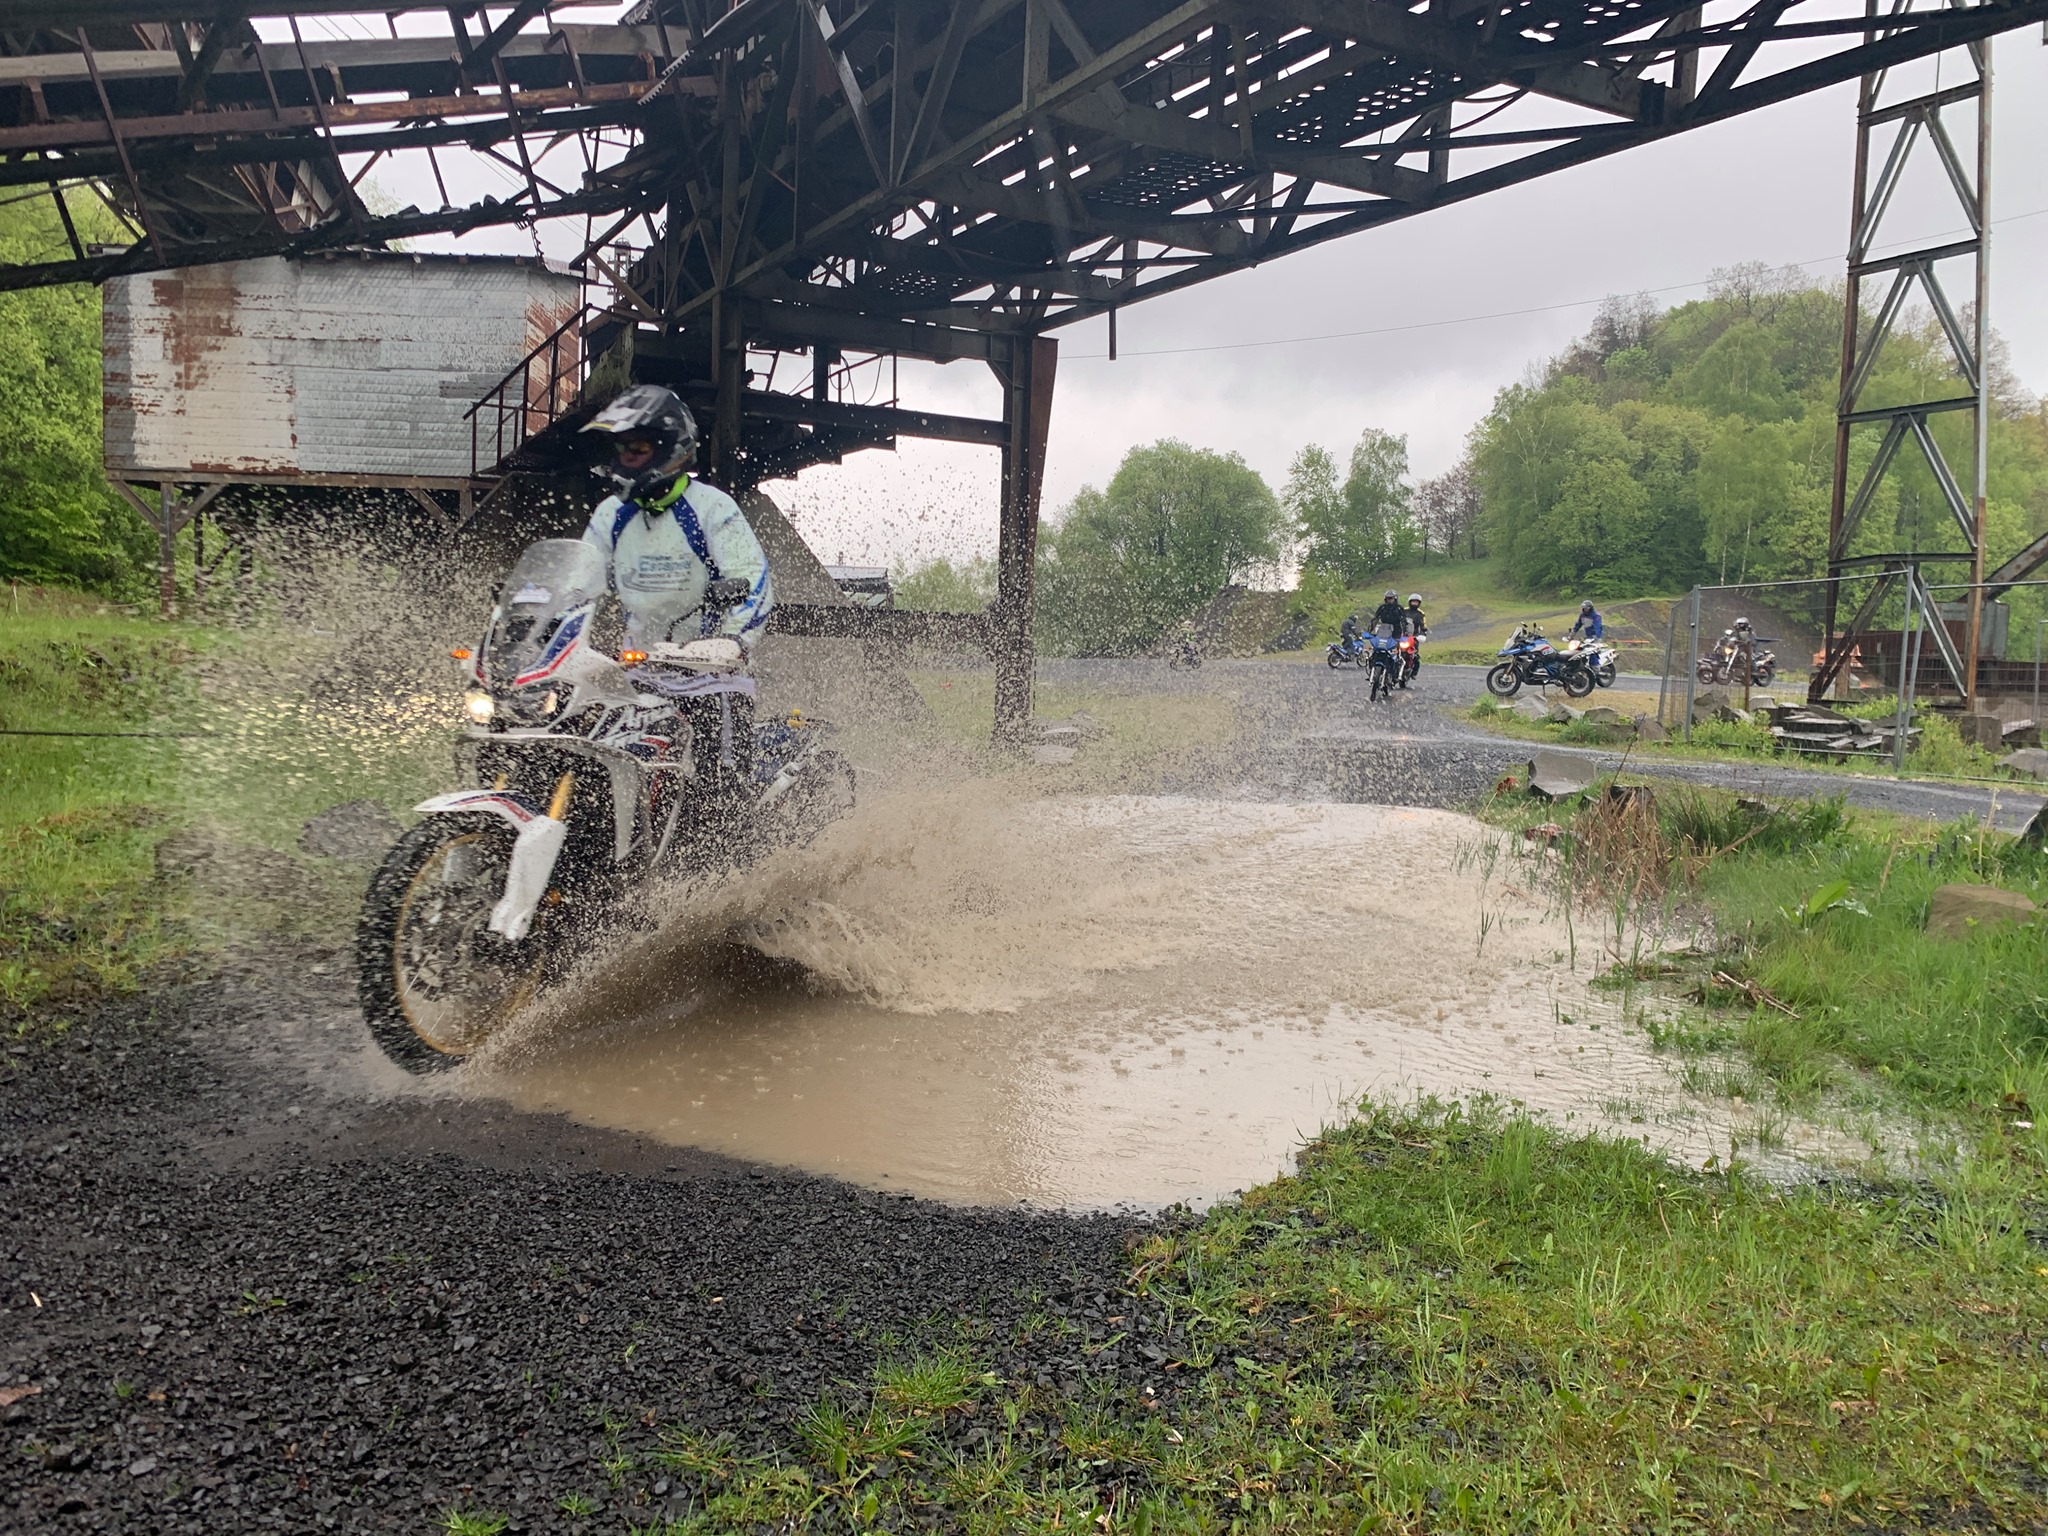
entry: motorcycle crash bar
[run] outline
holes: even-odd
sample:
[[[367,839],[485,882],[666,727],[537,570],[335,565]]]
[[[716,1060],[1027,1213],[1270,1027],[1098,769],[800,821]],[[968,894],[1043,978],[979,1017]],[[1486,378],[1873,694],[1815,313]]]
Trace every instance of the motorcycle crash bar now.
[[[558,782],[546,813],[522,826],[515,839],[504,890],[488,923],[490,930],[514,944],[526,936],[534,914],[548,886],[566,836],[566,814],[576,775],[567,771]]]

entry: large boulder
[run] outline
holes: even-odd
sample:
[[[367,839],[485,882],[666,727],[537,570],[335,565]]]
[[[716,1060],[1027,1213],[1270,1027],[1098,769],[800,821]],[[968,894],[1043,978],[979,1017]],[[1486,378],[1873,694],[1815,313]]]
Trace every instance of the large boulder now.
[[[1990,750],[1999,750],[2003,745],[2003,721],[1996,714],[1985,712],[1961,713],[1955,717],[1958,733],[1966,743]]]
[[[1974,884],[1950,884],[1940,888],[1933,894],[1926,930],[1931,936],[1964,937],[1972,928],[2003,922],[2031,923],[2037,909],[2027,897],[1998,887]]]
[[[1524,694],[1516,698],[1511,707],[1514,713],[1523,718],[1536,723],[1549,723],[1551,719],[1552,705],[1548,700],[1534,695]]]
[[[1600,705],[1585,709],[1580,717],[1590,723],[1620,729],[1629,729],[1632,724],[1631,719],[1610,706]]]
[[[381,859],[404,830],[394,814],[373,800],[360,799],[334,806],[305,822],[297,841],[302,851],[318,856],[353,862]]]
[[[1670,732],[1655,716],[1644,715],[1636,717],[1634,724],[1639,740],[1647,742],[1664,742],[1670,740]]]
[[[1999,760],[1999,765],[2020,773],[2048,780],[2048,749],[2037,747],[2026,747],[2011,752]]]
[[[1589,788],[1598,776],[1597,764],[1592,758],[1544,749],[1536,752],[1526,768],[1529,791],[1543,799],[1555,801],[1582,793]]]

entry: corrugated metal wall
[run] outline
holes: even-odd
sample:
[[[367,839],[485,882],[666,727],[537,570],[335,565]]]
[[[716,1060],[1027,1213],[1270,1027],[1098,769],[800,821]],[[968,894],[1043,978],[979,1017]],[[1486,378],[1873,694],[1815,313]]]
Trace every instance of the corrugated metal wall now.
[[[104,307],[105,462],[110,471],[144,478],[181,471],[272,476],[330,474],[423,477],[462,476],[470,472],[471,433],[464,414],[580,303],[579,282],[531,262],[381,255],[300,261],[272,258],[125,277],[106,284]]]

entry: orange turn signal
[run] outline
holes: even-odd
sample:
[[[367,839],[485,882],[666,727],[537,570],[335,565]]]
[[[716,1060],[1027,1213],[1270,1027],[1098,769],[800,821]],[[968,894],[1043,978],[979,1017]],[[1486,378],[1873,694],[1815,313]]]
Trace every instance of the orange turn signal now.
[[[463,660],[468,660],[472,658],[473,653],[470,648],[462,647],[450,649],[449,654],[452,659]]]
[[[644,662],[648,659],[648,652],[629,649],[620,651],[619,658],[620,662],[625,665],[635,665]]]

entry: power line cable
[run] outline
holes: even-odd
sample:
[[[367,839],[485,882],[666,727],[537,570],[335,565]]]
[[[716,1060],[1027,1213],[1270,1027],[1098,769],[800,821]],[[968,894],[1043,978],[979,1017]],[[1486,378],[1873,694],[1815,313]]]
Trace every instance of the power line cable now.
[[[1428,321],[1313,335],[1183,347],[1136,350],[1119,347],[1119,357],[1148,357],[1303,344],[1342,339],[1353,339],[1598,306],[1613,294],[1596,298]],[[1708,286],[1715,280],[1711,277],[1688,282],[1633,291],[1648,294],[1663,294]],[[1801,270],[1840,259],[1839,253],[1780,265],[1771,271]],[[1995,226],[2015,223],[2048,214],[2048,207],[1992,221]],[[1062,361],[1107,360],[1106,353],[1064,354]],[[1919,240],[1901,243],[1900,249],[1924,243]],[[1967,231],[1947,231],[1943,235]]]

